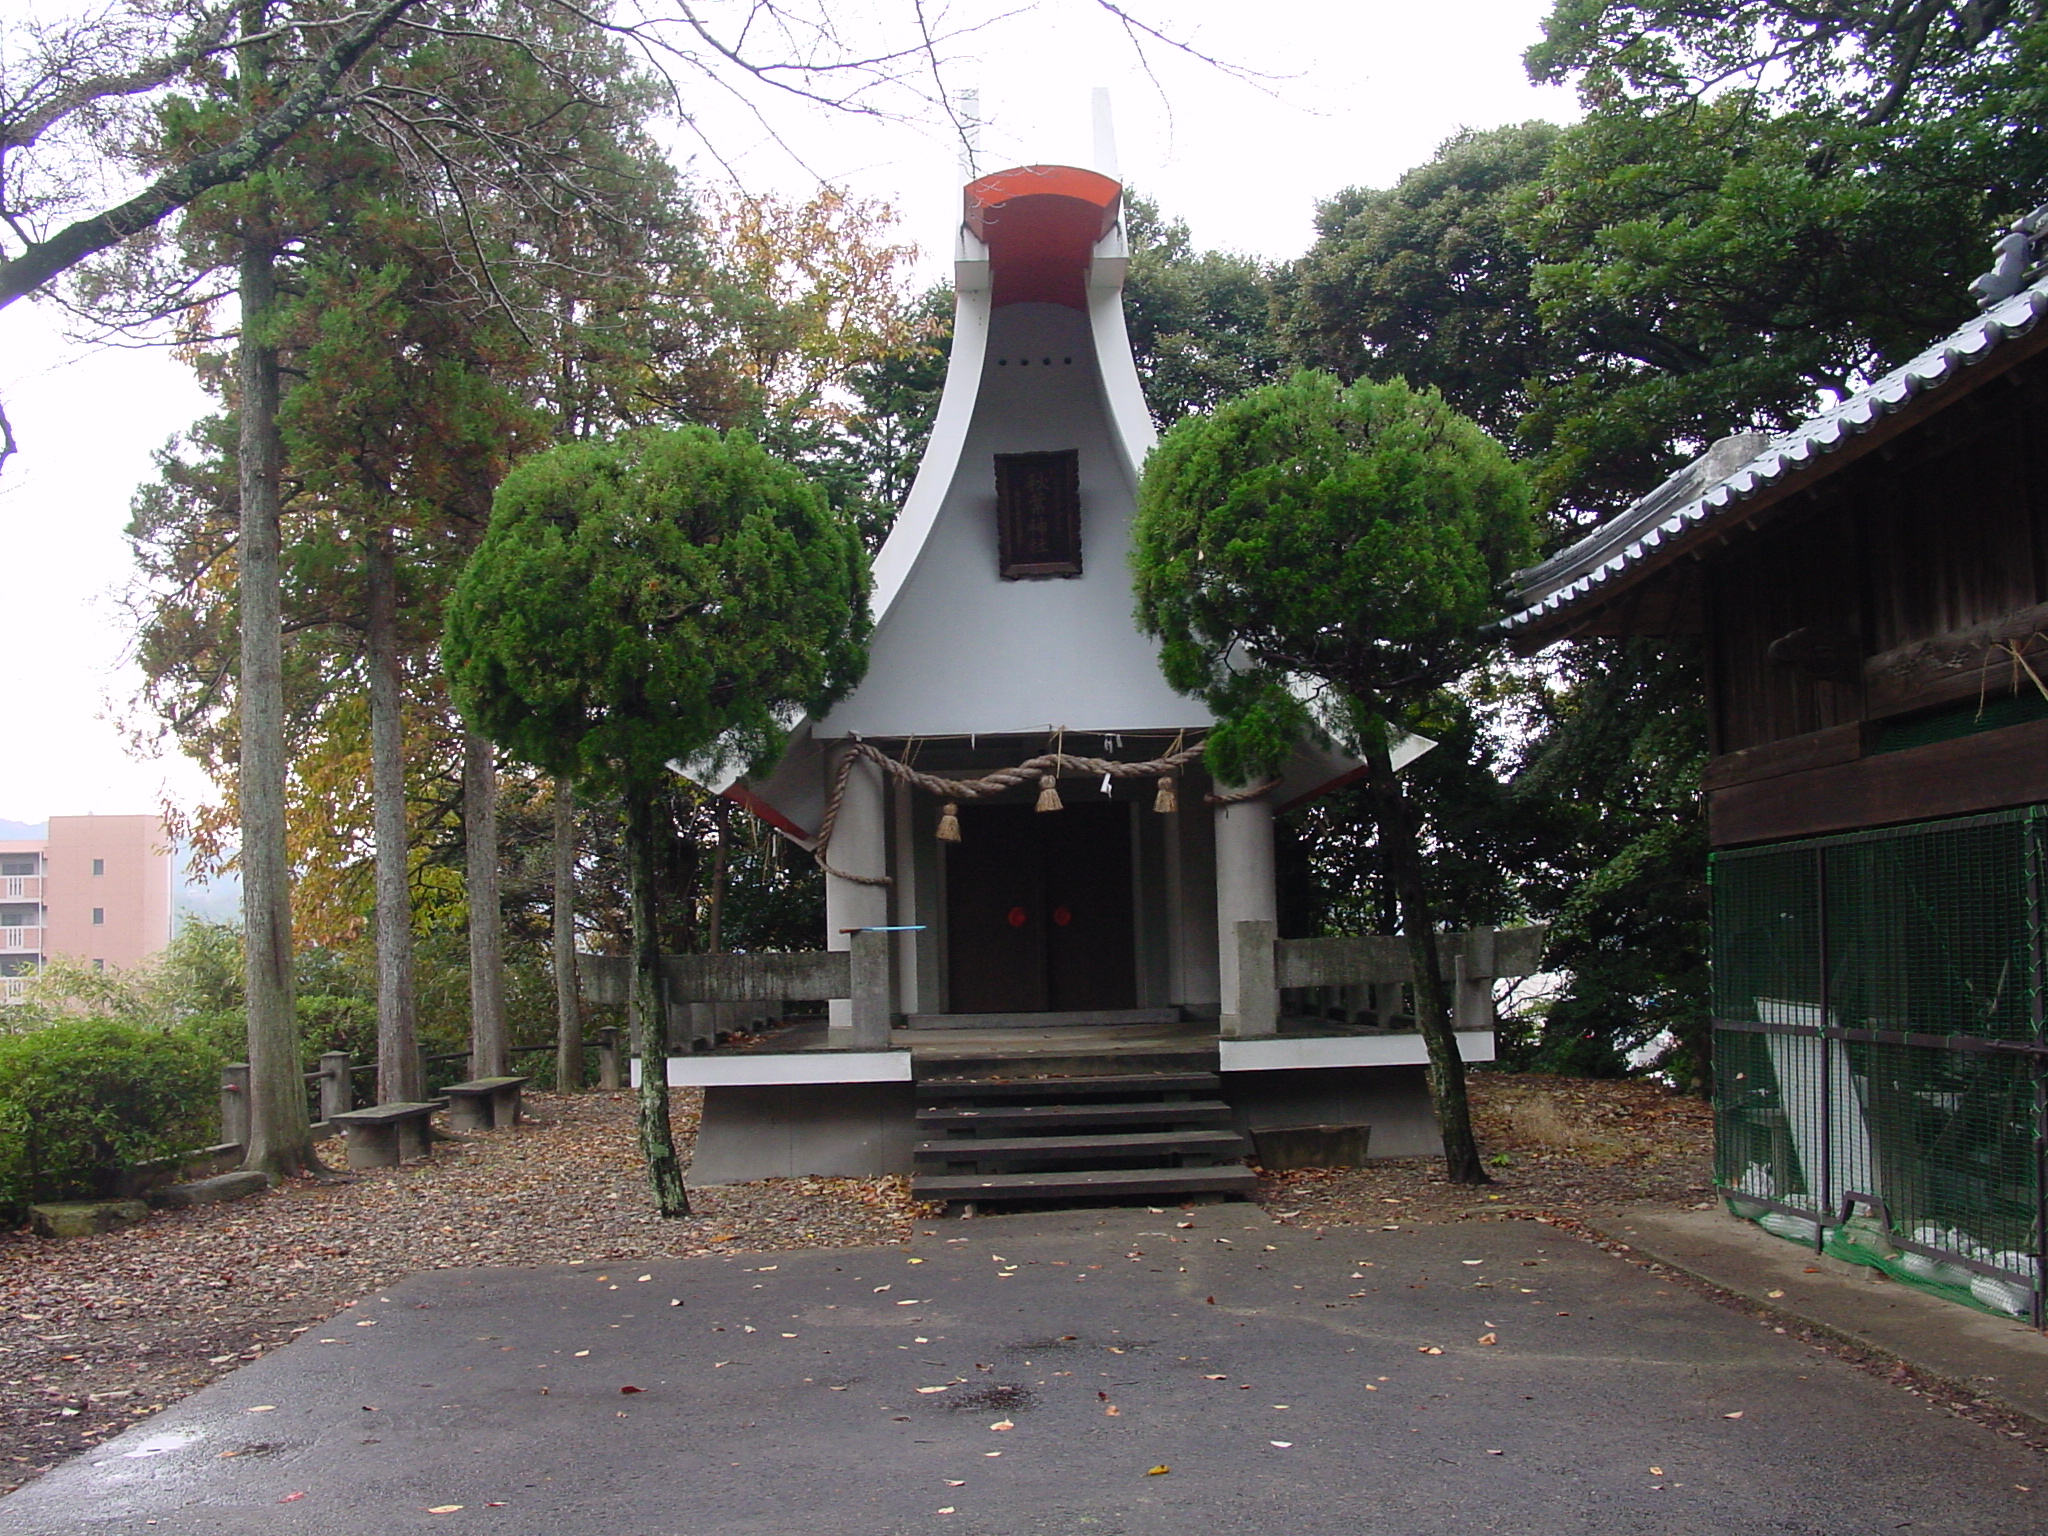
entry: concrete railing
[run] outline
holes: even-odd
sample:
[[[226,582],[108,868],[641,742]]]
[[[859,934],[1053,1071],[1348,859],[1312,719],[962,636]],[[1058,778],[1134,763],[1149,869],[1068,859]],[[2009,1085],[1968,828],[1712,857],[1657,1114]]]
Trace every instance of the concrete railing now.
[[[1226,1008],[1223,1033],[1236,1038],[1257,1038],[1277,1034],[1282,989],[1316,988],[1369,989],[1376,1003],[1384,1002],[1387,989],[1410,985],[1415,977],[1407,940],[1383,935],[1279,941],[1272,921],[1254,920],[1235,924],[1238,953],[1238,993],[1234,1012]],[[1465,1030],[1490,1030],[1495,1024],[1493,985],[1497,979],[1533,975],[1539,968],[1549,926],[1535,924],[1507,929],[1483,929],[1437,936],[1440,961],[1453,983],[1454,1028]]]
[[[852,933],[850,950],[752,954],[676,955],[660,957],[662,997],[673,1029],[700,1039],[710,1010],[727,1009],[727,1018],[774,1016],[787,1002],[849,999],[852,1018],[845,1045],[854,1050],[881,1050],[889,1047],[892,1005],[890,940],[888,932],[863,930]],[[586,998],[594,1002],[620,1005],[632,1002],[633,962],[629,957],[578,956],[578,972]]]

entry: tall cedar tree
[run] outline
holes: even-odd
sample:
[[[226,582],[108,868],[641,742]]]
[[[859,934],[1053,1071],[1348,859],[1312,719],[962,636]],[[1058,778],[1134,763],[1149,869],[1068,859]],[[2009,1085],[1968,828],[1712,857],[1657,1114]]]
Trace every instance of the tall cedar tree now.
[[[1496,612],[1510,574],[1534,550],[1534,526],[1524,477],[1493,440],[1434,393],[1417,393],[1400,381],[1342,386],[1326,374],[1304,373],[1178,423],[1164,438],[1143,473],[1133,554],[1140,625],[1162,640],[1162,665],[1172,686],[1203,698],[1219,716],[1206,755],[1219,780],[1248,783],[1276,771],[1302,733],[1318,730],[1314,696],[1326,701],[1323,719],[1343,721],[1367,763],[1364,778],[1416,979],[1417,1017],[1429,1051],[1429,1080],[1453,1183],[1487,1183],[1473,1133],[1423,860],[1422,827],[1391,765],[1390,744],[1413,713],[1483,656],[1482,625]]]
[[[643,1025],[639,1136],[658,1207],[669,1218],[690,1214],[669,1123],[666,1022],[658,981],[656,805],[678,760],[766,766],[780,753],[790,711],[825,708],[858,681],[865,668],[868,574],[858,535],[795,470],[771,458],[744,434],[691,428],[554,448],[519,465],[499,487],[486,536],[456,584],[448,606],[442,653],[457,701],[471,725],[520,760],[619,803],[628,843],[637,1005]]]

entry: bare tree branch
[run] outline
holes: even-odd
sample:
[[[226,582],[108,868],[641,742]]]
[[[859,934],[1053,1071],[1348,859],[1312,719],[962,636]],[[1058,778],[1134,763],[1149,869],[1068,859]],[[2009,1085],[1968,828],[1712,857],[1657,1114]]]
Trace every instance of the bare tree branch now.
[[[230,143],[162,175],[139,194],[116,207],[78,221],[0,265],[0,309],[36,289],[88,257],[150,227],[209,189],[239,181],[264,164],[277,148],[331,104],[335,86],[419,0],[384,0],[357,28],[337,41],[303,73],[286,97]]]

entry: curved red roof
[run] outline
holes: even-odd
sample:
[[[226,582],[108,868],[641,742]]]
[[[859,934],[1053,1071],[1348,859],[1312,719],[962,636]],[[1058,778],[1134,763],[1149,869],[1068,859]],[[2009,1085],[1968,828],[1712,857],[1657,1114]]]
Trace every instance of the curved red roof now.
[[[1086,308],[1086,273],[1096,243],[1116,224],[1122,188],[1116,180],[1093,171],[1066,166],[1034,165],[998,172],[971,182],[964,191],[967,227],[990,248],[992,307],[1024,302],[1046,302]]]

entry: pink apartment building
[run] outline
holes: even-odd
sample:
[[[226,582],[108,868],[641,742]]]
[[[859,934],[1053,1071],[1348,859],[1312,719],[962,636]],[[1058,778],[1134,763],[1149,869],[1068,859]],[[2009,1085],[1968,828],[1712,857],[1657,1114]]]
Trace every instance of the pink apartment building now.
[[[50,817],[44,839],[0,841],[0,1000],[12,1000],[48,958],[62,955],[99,968],[130,969],[166,948],[170,933],[173,866],[165,827],[156,815]]]

